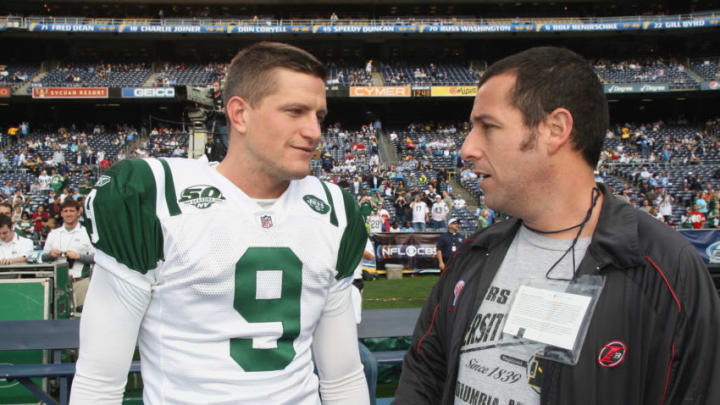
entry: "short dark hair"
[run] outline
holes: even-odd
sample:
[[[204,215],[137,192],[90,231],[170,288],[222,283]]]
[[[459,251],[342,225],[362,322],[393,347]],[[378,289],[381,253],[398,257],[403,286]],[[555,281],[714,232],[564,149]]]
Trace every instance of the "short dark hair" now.
[[[66,208],[74,208],[79,211],[81,207],[80,203],[74,199],[75,198],[68,196],[70,197],[66,197],[64,201],[60,204],[60,209],[62,210]]]
[[[276,42],[262,41],[242,50],[233,58],[227,71],[223,92],[223,101],[226,106],[230,98],[238,96],[246,100],[250,105],[254,106],[266,96],[274,91],[276,85],[273,75],[274,68],[285,68],[296,72],[308,74],[324,80],[327,76],[327,69],[318,59],[308,52],[292,45]]]
[[[0,215],[0,228],[2,228],[3,226],[7,226],[11,231],[13,228],[13,224],[11,218],[5,215]]]
[[[0,206],[8,208],[11,213],[12,213],[13,209],[13,206],[9,203],[4,201],[0,203]]]
[[[567,49],[555,47],[535,47],[499,60],[490,66],[479,81],[478,88],[495,76],[506,73],[515,74],[516,81],[509,96],[510,103],[521,111],[525,126],[532,129],[536,128],[549,113],[560,107],[568,109],[573,116],[573,126],[571,137],[574,149],[580,151],[588,164],[594,168],[599,159],[609,121],[608,106],[603,87],[591,66],[583,57]]]

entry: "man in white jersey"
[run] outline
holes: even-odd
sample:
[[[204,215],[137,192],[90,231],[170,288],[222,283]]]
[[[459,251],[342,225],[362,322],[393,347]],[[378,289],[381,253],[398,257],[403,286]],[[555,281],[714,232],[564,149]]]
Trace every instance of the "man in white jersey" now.
[[[422,198],[422,193],[415,194],[415,200],[412,202],[410,204],[412,211],[412,224],[415,230],[420,232],[424,232],[426,228],[426,223],[428,219],[429,215],[429,209],[427,205]]]
[[[368,404],[368,391],[359,357],[350,292],[352,274],[362,256],[367,236],[363,220],[350,193],[308,175],[311,156],[321,138],[320,125],[326,114],[325,67],[306,51],[285,44],[262,42],[241,51],[230,64],[223,93],[231,144],[221,164],[185,159],[149,159],[121,161],[102,175],[86,201],[86,223],[97,251],[95,268],[80,327],[80,354],[70,400],[72,404],[120,404],[136,340],[140,350],[144,388],[143,401],[147,404]],[[319,378],[312,372],[311,345],[315,355]]]
[[[589,63],[577,54],[562,48],[540,47],[509,56],[491,65],[481,78],[470,118],[473,128],[464,141],[461,153],[479,179],[487,206],[515,217],[478,232],[466,240],[430,295],[416,325],[411,346],[405,357],[394,404],[517,405],[720,404],[720,308],[720,301],[705,266],[694,247],[678,233],[612,195],[602,183],[595,183],[594,173],[608,125],[608,108],[601,83]],[[570,318],[587,321],[586,335],[570,322]],[[586,302],[592,289],[597,300],[594,308],[577,303]],[[521,313],[520,317],[507,322],[512,313]]]

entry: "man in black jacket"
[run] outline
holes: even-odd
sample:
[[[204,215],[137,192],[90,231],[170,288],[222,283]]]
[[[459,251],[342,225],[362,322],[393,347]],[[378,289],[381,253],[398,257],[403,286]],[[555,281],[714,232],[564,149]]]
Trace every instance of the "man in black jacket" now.
[[[490,67],[480,81],[471,116],[473,127],[462,148],[462,157],[473,164],[473,173],[479,175],[487,206],[515,217],[469,237],[435,286],[419,318],[395,396],[395,404],[533,404],[571,405],[720,404],[720,301],[705,266],[691,244],[672,229],[610,194],[605,186],[594,182],[593,170],[598,160],[608,122],[608,109],[602,86],[589,64],[577,54],[560,48],[545,47],[528,50],[501,60]],[[572,361],[548,358],[559,351],[553,345],[534,343],[527,334],[534,329],[530,320],[526,334],[505,328],[511,308],[528,297],[520,287],[559,285],[566,291],[576,291],[589,278],[602,281],[595,309],[583,309],[579,315],[589,322],[585,339],[582,332],[571,332],[578,358]],[[523,308],[538,315],[537,321],[557,321],[558,313],[543,312],[540,299],[537,306]],[[535,290],[550,302],[563,293],[549,287]],[[568,323],[558,328],[572,330]],[[528,355],[527,348],[537,348]]]

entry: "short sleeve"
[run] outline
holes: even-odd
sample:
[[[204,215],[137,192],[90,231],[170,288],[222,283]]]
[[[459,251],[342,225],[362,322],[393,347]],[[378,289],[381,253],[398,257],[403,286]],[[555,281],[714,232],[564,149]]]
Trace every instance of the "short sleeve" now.
[[[163,240],[162,229],[156,211],[157,189],[154,174],[149,164],[142,159],[121,161],[107,170],[100,178],[86,200],[84,214],[86,227],[93,245],[97,250],[113,258],[116,262],[124,265],[128,268],[143,274],[157,266],[158,261],[163,260]]]
[[[347,219],[347,224],[343,233],[338,253],[338,257],[336,267],[337,272],[336,279],[341,279],[352,276],[353,272],[360,261],[368,238],[364,220],[354,199],[345,189],[342,189],[343,202]]]

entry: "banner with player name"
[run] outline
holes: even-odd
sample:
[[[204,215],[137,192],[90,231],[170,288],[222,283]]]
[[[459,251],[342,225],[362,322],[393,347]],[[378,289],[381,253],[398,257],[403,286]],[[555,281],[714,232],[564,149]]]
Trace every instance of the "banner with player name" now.
[[[372,241],[375,248],[376,266],[377,270],[385,270],[385,264],[402,264],[405,270],[439,269],[439,267],[436,255],[436,242],[441,234],[435,233],[377,233],[372,236]]]
[[[431,97],[474,97],[477,92],[477,86],[432,86],[431,91]]]
[[[350,97],[411,97],[411,86],[352,86],[350,89]]]
[[[336,25],[332,24],[294,25],[290,24],[276,25],[278,21],[272,20],[253,23],[240,20],[239,24],[207,25],[171,25],[113,24],[65,24],[26,22],[26,29],[31,32],[75,32],[137,34],[304,34],[397,34],[401,35],[414,34],[433,34],[474,33],[478,34],[511,33],[582,32],[677,30],[720,28],[720,17],[703,18],[701,17],[688,19],[677,16],[666,16],[653,21],[643,19],[639,17],[635,20],[627,21],[621,18],[607,18],[597,22],[551,23],[516,22],[503,24],[488,24],[481,20],[463,21],[443,21],[412,24],[397,24],[393,21],[374,21],[351,24]]]
[[[604,92],[609,94],[626,93],[641,93],[664,92],[670,91],[668,83],[619,83],[617,84],[604,84]]]
[[[104,87],[100,88],[90,87],[77,88],[65,87],[38,87],[32,89],[32,97],[35,99],[108,99],[108,88]]]
[[[709,90],[711,91],[716,90],[720,90],[720,81],[709,81],[707,82],[701,82],[700,85],[700,89],[704,91],[708,91]]]
[[[10,88],[8,87],[0,87],[0,98],[6,98],[10,97],[11,93]]]

